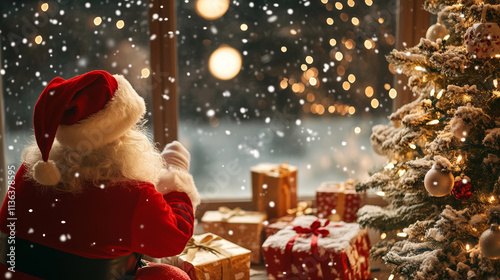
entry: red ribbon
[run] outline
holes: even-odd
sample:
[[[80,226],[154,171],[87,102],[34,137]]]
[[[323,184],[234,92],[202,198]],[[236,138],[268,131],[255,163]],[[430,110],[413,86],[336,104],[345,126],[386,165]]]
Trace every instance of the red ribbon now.
[[[328,225],[330,221],[328,219],[323,226],[319,220],[315,220],[308,229],[300,226],[296,226],[293,228],[298,234],[294,236],[288,241],[285,249],[284,264],[285,269],[286,273],[292,273],[291,269],[292,249],[294,245],[296,239],[304,235],[311,235],[311,251],[315,257],[319,258],[318,245],[318,240],[319,236],[325,237],[329,235],[329,230],[323,227]]]

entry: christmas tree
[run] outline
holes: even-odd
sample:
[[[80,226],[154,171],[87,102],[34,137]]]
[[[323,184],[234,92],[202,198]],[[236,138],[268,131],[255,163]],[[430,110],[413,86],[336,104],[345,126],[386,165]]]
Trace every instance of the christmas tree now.
[[[360,224],[386,232],[401,232],[404,239],[381,241],[372,248],[372,256],[380,258],[393,269],[393,273],[402,279],[500,279],[500,205],[500,26],[500,1],[452,0],[428,0],[423,7],[437,16],[437,23],[431,26],[418,45],[404,50],[393,50],[387,59],[395,65],[399,72],[408,76],[408,87],[417,98],[389,116],[390,124],[373,126],[372,142],[374,150],[388,158],[389,164],[355,187],[358,191],[370,189],[379,190],[389,204],[384,207],[365,205],[358,213]]]

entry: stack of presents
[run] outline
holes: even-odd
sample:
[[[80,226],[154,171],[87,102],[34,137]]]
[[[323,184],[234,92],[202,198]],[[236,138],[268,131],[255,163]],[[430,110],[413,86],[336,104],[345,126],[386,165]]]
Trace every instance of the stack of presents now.
[[[222,207],[217,211],[206,211],[201,220],[205,234],[194,235],[182,255],[163,259],[164,262],[177,266],[186,271],[192,279],[220,279],[229,280],[250,279],[250,265],[265,263],[268,279],[370,279],[369,253],[370,247],[367,231],[356,224],[356,214],[361,204],[361,195],[354,191],[354,181],[339,183],[323,183],[317,188],[314,206],[312,202],[297,202],[297,168],[286,164],[260,164],[251,168],[253,199],[253,211]]]

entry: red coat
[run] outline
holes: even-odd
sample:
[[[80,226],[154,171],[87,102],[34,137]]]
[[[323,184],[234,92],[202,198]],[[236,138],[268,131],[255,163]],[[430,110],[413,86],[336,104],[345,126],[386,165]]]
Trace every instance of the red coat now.
[[[89,258],[112,258],[136,252],[155,257],[171,256],[181,253],[193,233],[194,221],[193,207],[190,199],[186,193],[174,191],[163,195],[156,190],[152,183],[132,182],[100,188],[86,185],[83,192],[78,194],[64,193],[51,191],[50,187],[37,185],[34,181],[24,179],[25,167],[23,164],[16,175],[14,186],[10,188],[0,213],[0,231],[9,234],[9,217],[15,217],[15,236],[24,239],[70,253]],[[15,201],[14,215],[9,215],[8,206],[9,201]]]

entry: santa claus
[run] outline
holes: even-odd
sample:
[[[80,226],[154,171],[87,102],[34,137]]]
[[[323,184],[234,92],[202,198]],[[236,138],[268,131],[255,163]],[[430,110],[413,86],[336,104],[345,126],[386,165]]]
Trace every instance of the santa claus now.
[[[104,71],[94,71],[68,80],[56,78],[49,83],[42,93],[34,108],[34,127],[35,141],[23,151],[23,161],[8,192],[0,214],[1,227],[0,246],[0,278],[14,279],[184,279],[188,276],[172,267],[144,266],[140,258],[142,254],[154,257],[165,257],[181,253],[193,233],[194,219],[194,209],[199,203],[200,199],[189,170],[190,153],[178,142],[171,142],[161,154],[150,142],[143,127],[143,117],[146,110],[144,101],[134,90],[123,76],[110,74]]]

